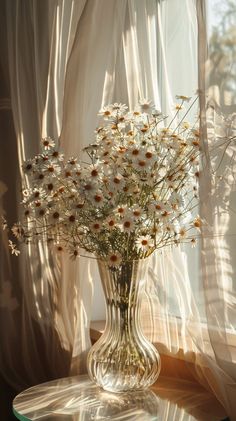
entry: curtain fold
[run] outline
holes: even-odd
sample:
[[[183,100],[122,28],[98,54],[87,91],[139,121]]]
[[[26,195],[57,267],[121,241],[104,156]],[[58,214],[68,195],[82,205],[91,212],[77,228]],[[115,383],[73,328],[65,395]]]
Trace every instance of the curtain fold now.
[[[235,97],[236,93],[234,79],[236,75],[235,33],[236,13],[236,7],[233,3],[226,1],[222,3],[215,0],[209,0],[207,11],[203,1],[197,1],[197,8],[199,29],[198,33],[199,57],[200,118],[202,137],[202,144],[206,157],[200,179],[200,213],[205,222],[203,227],[201,251],[202,287],[204,292],[206,313],[206,321],[208,337],[208,345],[211,351],[210,358],[204,347],[200,348],[202,362],[205,356],[205,364],[210,370],[211,374],[202,370],[203,375],[225,407],[231,420],[236,420],[236,406],[235,402],[236,388],[236,314],[235,265],[234,261],[236,228],[235,215],[235,182],[234,178],[235,170]]]

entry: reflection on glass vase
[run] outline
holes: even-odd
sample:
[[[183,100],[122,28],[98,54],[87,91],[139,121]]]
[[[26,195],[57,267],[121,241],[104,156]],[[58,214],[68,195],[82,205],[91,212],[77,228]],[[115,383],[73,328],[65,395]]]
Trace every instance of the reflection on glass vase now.
[[[91,379],[104,389],[113,392],[121,392],[135,390],[142,390],[152,385],[158,377],[160,370],[160,357],[158,352],[154,346],[145,338],[140,329],[140,312],[139,297],[144,286],[148,268],[148,259],[141,259],[136,261],[121,262],[118,266],[110,266],[104,261],[98,260],[99,271],[105,296],[106,306],[106,324],[104,332],[97,342],[93,345],[89,352],[87,361],[88,373]]]

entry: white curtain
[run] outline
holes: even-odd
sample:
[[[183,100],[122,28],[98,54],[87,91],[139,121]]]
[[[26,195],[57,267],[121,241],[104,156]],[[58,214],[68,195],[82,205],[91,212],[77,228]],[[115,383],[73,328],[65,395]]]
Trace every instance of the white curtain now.
[[[8,382],[18,389],[52,378],[64,376],[84,370],[85,355],[90,345],[89,334],[89,325],[90,321],[88,311],[91,299],[91,278],[88,271],[88,265],[82,261],[74,264],[65,258],[60,260],[53,258],[40,243],[37,247],[32,247],[27,250],[22,248],[20,260],[14,261],[10,258],[6,247],[3,248],[1,286],[3,293],[1,304],[1,346],[0,361],[1,371]],[[4,211],[10,223],[20,217],[16,204],[21,200],[20,191],[22,184],[26,183],[21,172],[21,162],[39,152],[41,137],[48,135],[54,138],[56,143],[62,128],[62,122],[66,69],[79,22],[85,6],[85,1],[19,1],[5,1],[4,13],[1,15],[2,25],[6,32],[8,68],[10,83],[10,93],[15,132],[15,137],[10,133],[5,150],[5,155],[1,154],[4,184],[10,193],[3,202]],[[7,171],[6,157],[14,160],[14,173]],[[80,278],[86,269],[86,287]],[[3,232],[3,243],[7,244],[6,232]]]
[[[204,291],[207,329],[207,339],[203,343],[203,329],[201,333],[201,342],[198,335],[195,331],[195,339],[200,346],[201,355],[199,359],[202,367],[206,366],[209,372],[202,373],[225,407],[231,420],[236,420],[236,310],[235,263],[236,213],[235,176],[236,160],[235,155],[236,113],[236,88],[235,84],[236,70],[236,51],[235,47],[236,37],[235,29],[236,19],[236,5],[229,1],[221,2],[214,0],[208,0],[208,10],[204,10],[204,2],[199,2],[198,9],[199,31],[199,82],[200,86],[202,146],[206,151],[207,159],[203,166],[203,172],[200,181],[200,192],[201,214],[206,221],[203,231],[201,260],[202,274],[202,287]],[[204,32],[204,22],[206,17],[208,11],[208,31]],[[208,42],[208,53],[205,47],[206,38]]]
[[[144,323],[144,327],[163,355],[175,357],[175,368],[171,367],[178,377],[190,375],[212,391],[221,403],[231,420],[236,420],[236,326],[235,249],[236,222],[235,213],[236,209],[235,182],[236,87],[235,83],[236,69],[235,27],[236,21],[236,5],[229,1],[210,0],[207,2],[200,0],[196,1],[197,33],[198,46],[196,51],[196,38],[190,49],[198,58],[198,84],[200,99],[200,120],[202,149],[206,154],[200,179],[200,201],[199,212],[204,222],[201,239],[197,250],[191,251],[186,249],[182,266],[175,252],[171,254],[163,252],[150,274],[150,283],[147,293],[149,314]],[[165,47],[165,53],[172,56],[169,43]],[[182,63],[178,60],[178,69]],[[184,56],[189,57],[187,50]],[[168,66],[168,75],[171,70]]]
[[[80,154],[82,148],[93,140],[93,133],[97,123],[97,113],[101,106],[113,102],[125,102],[132,108],[141,97],[150,99],[167,114],[172,115],[176,94],[192,96],[198,87],[198,59],[201,86],[210,65],[205,54],[207,38],[204,34],[206,23],[203,0],[67,0],[33,1],[6,0],[5,5],[7,28],[7,50],[9,67],[12,109],[16,134],[16,141],[12,134],[6,152],[18,162],[14,168],[18,181],[8,203],[4,185],[12,192],[12,174],[3,174],[3,212],[10,213],[12,221],[18,216],[11,210],[19,197],[17,191],[21,184],[20,166],[23,160],[38,152],[41,136],[49,135],[55,139],[68,156]],[[228,220],[217,217],[213,203],[200,209],[208,223],[214,210],[214,226],[226,242],[209,240],[209,236],[205,235],[199,249],[202,259],[203,275],[198,277],[198,250],[177,250],[154,256],[147,293],[145,327],[163,354],[175,357],[176,366],[183,360],[196,378],[211,388],[233,419],[234,414],[235,372],[235,348],[230,346],[235,337],[235,288],[233,284],[233,241],[226,240],[225,234],[233,229]],[[1,314],[1,341],[0,368],[6,379],[19,388],[51,378],[83,371],[86,353],[89,347],[89,326],[91,314],[92,280],[98,278],[95,263],[84,259],[72,264],[66,257],[56,261],[41,245],[23,253],[16,263],[11,260],[4,245],[6,232],[2,232],[3,244],[1,279],[1,290],[6,299],[0,300]],[[205,170],[200,197],[208,204],[209,173]],[[201,96],[201,115],[203,123],[205,103]],[[230,192],[229,201],[235,200]]]

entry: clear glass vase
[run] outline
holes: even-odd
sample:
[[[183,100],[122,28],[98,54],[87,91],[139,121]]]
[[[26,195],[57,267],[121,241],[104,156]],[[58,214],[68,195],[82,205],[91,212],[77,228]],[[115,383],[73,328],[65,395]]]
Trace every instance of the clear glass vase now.
[[[153,384],[158,377],[160,370],[160,357],[158,352],[154,346],[145,338],[141,331],[140,324],[140,295],[144,286],[148,268],[148,259],[142,259],[142,260],[123,262],[118,266],[114,267],[109,266],[105,261],[99,260],[98,265],[106,302],[106,324],[104,332],[97,342],[93,345],[88,354],[87,363],[88,373],[91,379],[104,389],[113,392],[120,392],[145,389]]]

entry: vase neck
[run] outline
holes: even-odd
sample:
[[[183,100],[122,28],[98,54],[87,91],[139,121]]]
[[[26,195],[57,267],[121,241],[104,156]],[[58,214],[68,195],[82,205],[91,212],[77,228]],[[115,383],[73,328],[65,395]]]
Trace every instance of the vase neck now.
[[[134,321],[138,323],[139,319],[138,315],[139,299],[140,294],[143,289],[145,282],[148,265],[146,260],[142,260],[138,261],[132,261],[123,263],[117,267],[109,267],[104,261],[99,261],[99,269],[106,302],[107,312],[107,322],[112,324],[114,322],[124,330],[124,328],[129,330]]]

